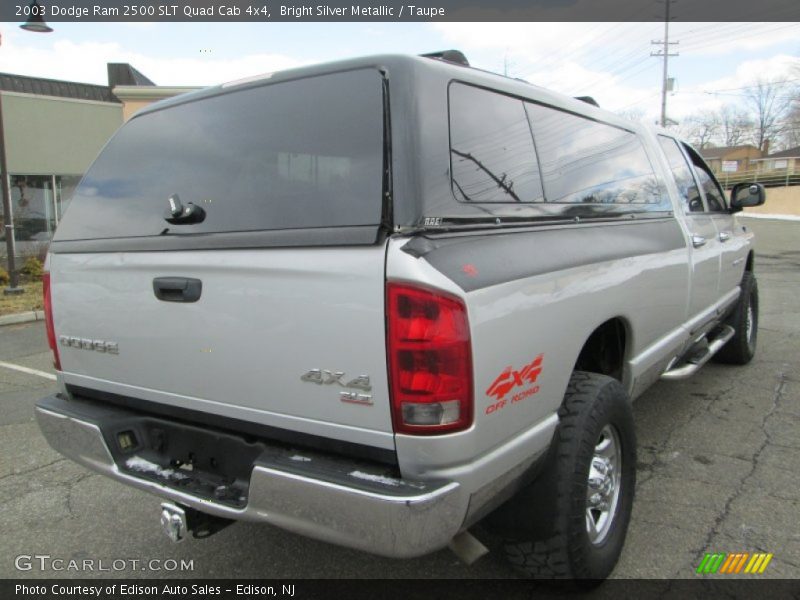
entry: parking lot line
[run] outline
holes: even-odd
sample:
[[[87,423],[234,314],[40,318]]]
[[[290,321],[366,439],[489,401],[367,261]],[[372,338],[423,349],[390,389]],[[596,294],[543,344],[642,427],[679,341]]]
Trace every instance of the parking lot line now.
[[[55,375],[42,371],[18,365],[11,363],[0,361],[0,366],[5,368],[29,374],[55,381],[57,379]]]

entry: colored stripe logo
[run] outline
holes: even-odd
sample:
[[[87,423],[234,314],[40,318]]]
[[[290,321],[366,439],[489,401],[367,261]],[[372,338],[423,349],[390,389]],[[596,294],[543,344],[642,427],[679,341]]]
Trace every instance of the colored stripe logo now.
[[[706,553],[696,571],[699,574],[763,574],[773,557],[773,553],[744,553]]]

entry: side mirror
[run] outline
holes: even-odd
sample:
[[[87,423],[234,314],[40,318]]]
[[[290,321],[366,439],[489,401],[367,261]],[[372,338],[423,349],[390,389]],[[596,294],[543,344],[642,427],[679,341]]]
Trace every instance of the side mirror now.
[[[766,200],[766,192],[764,186],[758,183],[739,183],[734,186],[731,191],[731,198],[730,205],[733,212],[737,212],[746,207],[751,207],[763,205]]]

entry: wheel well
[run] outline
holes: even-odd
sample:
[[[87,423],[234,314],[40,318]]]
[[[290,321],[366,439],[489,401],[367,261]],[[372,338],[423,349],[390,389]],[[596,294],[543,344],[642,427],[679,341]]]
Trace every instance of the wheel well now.
[[[582,348],[575,365],[575,370],[585,371],[603,374],[622,381],[627,334],[625,325],[620,318],[613,318],[598,326],[589,337]]]
[[[750,251],[747,257],[747,259],[745,269],[746,272],[752,272],[754,269],[754,252]]]

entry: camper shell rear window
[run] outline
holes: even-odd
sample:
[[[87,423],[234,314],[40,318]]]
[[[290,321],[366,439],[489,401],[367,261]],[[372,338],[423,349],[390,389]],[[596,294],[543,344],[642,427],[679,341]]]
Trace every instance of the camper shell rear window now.
[[[220,94],[151,111],[133,118],[115,135],[86,174],[56,234],[55,242],[183,236],[201,234],[369,226],[377,228],[382,219],[384,189],[384,81],[379,70],[365,68],[240,89],[232,88]],[[169,224],[165,219],[170,197],[176,195],[184,206],[192,203],[204,209],[206,218],[200,223]]]

